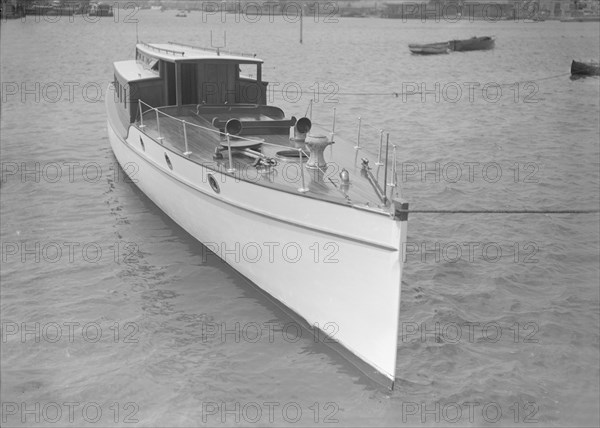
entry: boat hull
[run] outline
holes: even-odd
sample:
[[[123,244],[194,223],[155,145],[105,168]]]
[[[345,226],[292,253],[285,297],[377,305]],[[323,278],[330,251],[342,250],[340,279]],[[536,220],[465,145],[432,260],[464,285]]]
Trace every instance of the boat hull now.
[[[424,44],[426,45],[410,44],[409,49],[413,54],[428,55],[440,54],[444,54],[448,53],[448,43],[438,43],[434,44]]]
[[[109,119],[108,125],[109,137],[114,154],[125,172],[135,170],[132,180],[155,204],[177,223],[219,257],[311,326],[332,336],[326,342],[373,378],[392,388],[395,374],[402,265],[401,250],[406,239],[406,221],[393,220],[388,216],[351,207],[278,191],[249,182],[239,180],[204,165],[192,162],[177,153],[170,151],[132,125],[125,136],[112,127]],[[210,173],[218,183],[219,193],[214,190],[208,179]],[[165,162],[165,155],[169,156],[172,169]]]
[[[573,59],[571,66],[571,75],[578,76],[589,76],[600,75],[600,66],[598,65],[575,61]]]

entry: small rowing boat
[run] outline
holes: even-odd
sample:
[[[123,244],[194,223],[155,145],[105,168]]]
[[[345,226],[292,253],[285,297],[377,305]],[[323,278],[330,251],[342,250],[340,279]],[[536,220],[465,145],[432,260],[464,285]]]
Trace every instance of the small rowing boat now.
[[[494,48],[495,44],[495,38],[487,36],[481,37],[473,37],[469,39],[457,40],[452,40],[448,42],[449,49],[453,51],[464,51],[485,50],[489,50]]]
[[[600,66],[596,63],[590,63],[580,62],[573,60],[571,66],[571,75],[578,76],[591,76],[600,75]]]
[[[439,54],[444,54],[448,53],[448,42],[439,42],[441,43],[421,44],[409,44],[408,46],[410,51],[414,54],[426,55]]]

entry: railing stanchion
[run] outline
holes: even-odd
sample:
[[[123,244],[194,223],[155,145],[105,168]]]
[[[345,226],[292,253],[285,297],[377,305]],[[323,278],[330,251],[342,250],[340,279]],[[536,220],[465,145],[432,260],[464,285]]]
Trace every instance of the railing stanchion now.
[[[331,142],[335,141],[334,140],[335,135],[336,115],[336,109],[334,106],[333,111],[333,119],[331,137]],[[333,154],[333,144],[332,144],[329,146],[330,150],[330,156],[334,155]]]
[[[333,111],[333,115],[332,132],[332,138],[335,133],[336,119],[336,109],[334,106]]]
[[[360,144],[361,123],[361,117],[358,117],[358,127],[357,142],[356,146],[353,147],[357,150],[361,149]]]
[[[305,187],[305,177],[303,163],[303,154],[302,149],[298,148],[299,153],[299,157],[300,161],[299,165],[301,173],[301,187],[297,189],[299,192],[304,193],[308,192],[309,189]]]
[[[160,127],[159,116],[159,112],[157,108],[154,108],[156,115],[157,129],[158,135],[157,139],[161,141],[161,145],[162,143],[163,137],[161,136]]]
[[[234,167],[233,166],[232,155],[230,139],[230,134],[228,133],[226,133],[227,142],[228,146],[228,156],[229,166],[227,170],[228,173],[232,173],[236,171]]]
[[[186,125],[186,121],[184,120],[182,120],[183,129],[185,146],[185,151],[182,155],[187,156],[191,155],[191,151],[189,149],[188,145],[188,141]]]
[[[383,192],[384,198],[387,198],[387,180],[388,164],[389,144],[389,133],[387,133],[386,138],[386,153],[385,160],[384,181],[384,187]]]
[[[393,165],[392,163],[391,179],[390,183],[387,184],[392,188],[392,193],[397,184],[396,179],[396,145],[393,145],[393,154],[392,159]]]
[[[380,131],[380,140],[379,149],[378,160],[375,164],[379,166],[383,165],[381,156],[382,154],[383,135],[384,132],[382,128]]]
[[[142,108],[141,101],[142,100],[138,99],[139,112],[140,116],[140,124],[139,128],[143,128],[146,126],[143,123],[143,113]]]

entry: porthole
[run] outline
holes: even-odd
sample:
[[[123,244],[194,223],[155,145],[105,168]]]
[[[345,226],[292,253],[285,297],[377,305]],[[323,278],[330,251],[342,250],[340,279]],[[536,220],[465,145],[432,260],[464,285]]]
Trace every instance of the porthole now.
[[[139,137],[141,147],[144,152],[145,152],[145,146],[143,141],[141,137]]]
[[[211,187],[216,193],[220,193],[220,188],[218,183],[214,176],[212,174],[208,174],[208,181]]]
[[[173,167],[171,162],[167,154],[165,152],[165,160],[168,166],[172,171],[173,169]]]

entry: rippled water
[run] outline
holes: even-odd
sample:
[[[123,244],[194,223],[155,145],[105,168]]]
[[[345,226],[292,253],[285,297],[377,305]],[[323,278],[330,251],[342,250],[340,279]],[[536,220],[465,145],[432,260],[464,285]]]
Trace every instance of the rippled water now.
[[[390,392],[375,385],[319,341],[288,329],[291,319],[163,214],[122,174],[109,147],[101,94],[112,77],[112,62],[132,57],[137,27],[121,16],[89,24],[80,17],[53,22],[1,22],[2,137],[2,425],[140,426],[323,425],[395,426],[400,425],[597,426],[599,422],[599,214],[462,214],[411,214],[402,294],[396,389]],[[230,49],[257,52],[265,61],[264,77],[274,83],[273,100],[291,114],[303,115],[315,88],[322,89],[312,117],[329,124],[336,107],[336,133],[354,139],[359,114],[363,119],[362,142],[376,154],[380,128],[384,128],[397,148],[402,195],[414,209],[597,209],[599,204],[599,78],[571,80],[568,75],[571,59],[598,59],[598,24],[498,22],[430,22],[371,19],[343,19],[336,23],[304,21],[304,44],[298,44],[298,26],[278,18],[251,23],[229,16],[224,24],[215,15],[205,22],[197,11],[182,20],[170,12],[141,11],[137,14],[139,39],[149,41],[173,40],[204,45],[221,43],[224,30]],[[475,36],[496,35],[496,50],[427,57],[410,56],[406,44]],[[202,331],[219,325],[232,330],[223,341]],[[255,325],[272,329],[256,337]]]

